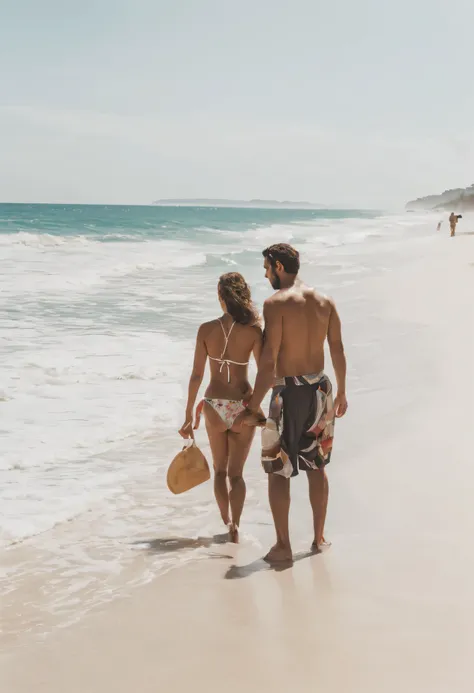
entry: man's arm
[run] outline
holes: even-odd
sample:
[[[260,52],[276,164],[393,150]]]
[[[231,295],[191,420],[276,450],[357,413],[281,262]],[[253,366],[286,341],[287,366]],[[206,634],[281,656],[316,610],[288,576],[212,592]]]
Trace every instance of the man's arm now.
[[[275,376],[275,372],[282,338],[282,327],[283,319],[280,305],[271,301],[265,302],[263,313],[265,324],[264,339],[264,343],[258,366],[258,370],[254,391],[247,408],[254,412],[258,411],[263,400],[266,394],[273,384]]]
[[[255,340],[252,351],[258,369],[260,361],[261,356],[263,347],[263,335],[262,331],[260,327],[255,328],[257,334]]]
[[[346,390],[346,360],[342,338],[341,322],[335,304],[331,301],[331,312],[329,321],[327,338],[331,357],[335,373],[337,386],[337,393],[335,403],[336,416],[340,417],[344,415],[347,409]]]

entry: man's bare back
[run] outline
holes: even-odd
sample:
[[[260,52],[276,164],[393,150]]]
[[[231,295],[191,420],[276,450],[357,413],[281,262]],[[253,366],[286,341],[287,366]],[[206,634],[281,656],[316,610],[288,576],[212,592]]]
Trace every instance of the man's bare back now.
[[[309,373],[318,373],[324,369],[324,343],[327,336],[333,305],[329,299],[313,289],[298,281],[290,288],[280,290],[266,302],[267,313],[270,306],[274,319],[281,315],[282,332],[280,346],[277,361],[276,374],[280,377],[298,375]]]
[[[249,409],[258,409],[275,376],[285,377],[320,373],[324,368],[324,343],[327,338],[336,377],[337,393],[335,404],[337,416],[343,416],[347,408],[345,392],[346,364],[341,332],[341,322],[334,302],[303,283],[296,274],[287,274],[280,262],[272,263],[271,253],[264,261],[265,276],[277,292],[265,301],[263,314],[265,323],[264,348],[253,395],[250,401]],[[281,245],[294,251],[291,247]]]

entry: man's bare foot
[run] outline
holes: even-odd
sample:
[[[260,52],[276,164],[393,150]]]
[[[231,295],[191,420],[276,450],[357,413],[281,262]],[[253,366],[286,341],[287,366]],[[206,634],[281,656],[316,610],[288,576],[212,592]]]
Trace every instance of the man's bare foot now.
[[[292,562],[292,552],[290,546],[283,546],[279,544],[275,544],[263,559],[269,563]]]
[[[232,523],[228,523],[229,535],[229,541],[232,543],[238,544],[239,542],[239,530],[238,526]]]

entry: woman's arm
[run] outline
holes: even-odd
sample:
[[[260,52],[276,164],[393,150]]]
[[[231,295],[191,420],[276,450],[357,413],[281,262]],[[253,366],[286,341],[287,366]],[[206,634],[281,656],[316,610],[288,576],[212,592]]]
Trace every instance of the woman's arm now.
[[[204,339],[204,327],[202,324],[198,331],[196,342],[193,367],[188,387],[188,395],[185,416],[185,421],[179,432],[184,438],[188,438],[192,432],[192,424],[194,407],[199,389],[201,385],[204,374],[207,358],[207,352]]]
[[[263,331],[259,326],[255,326],[255,340],[252,348],[252,352],[258,369],[260,361],[263,347]],[[251,396],[253,392],[253,388],[250,387],[248,392],[243,394],[244,402],[248,400]],[[265,417],[261,408],[260,407],[258,411],[261,420],[260,423],[264,423]]]

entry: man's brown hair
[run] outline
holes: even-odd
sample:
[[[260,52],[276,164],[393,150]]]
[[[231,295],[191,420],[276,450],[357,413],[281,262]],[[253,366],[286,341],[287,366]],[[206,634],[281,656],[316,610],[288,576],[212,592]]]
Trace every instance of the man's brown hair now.
[[[276,262],[279,261],[283,267],[286,273],[296,275],[300,269],[299,252],[288,244],[281,243],[279,244],[274,244],[263,250],[262,254],[269,262],[272,267],[275,268]]]

